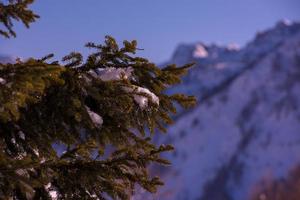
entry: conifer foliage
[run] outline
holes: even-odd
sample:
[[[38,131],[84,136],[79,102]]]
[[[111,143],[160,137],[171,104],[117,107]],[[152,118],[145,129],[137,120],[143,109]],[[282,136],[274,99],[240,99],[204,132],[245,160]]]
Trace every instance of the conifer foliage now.
[[[0,24],[4,25],[4,29],[0,27],[0,35],[1,35],[7,38],[12,37],[10,36],[16,37],[16,33],[13,30],[13,20],[20,21],[28,28],[30,24],[31,23],[35,21],[35,20],[40,17],[34,13],[29,9],[28,10],[28,6],[34,2],[34,0],[3,0],[5,1],[0,0]]]
[[[185,74],[191,65],[180,67],[170,65],[164,68],[160,68],[146,59],[134,56],[137,49],[136,41],[124,41],[123,46],[119,47],[116,41],[111,37],[107,36],[103,45],[89,43],[85,45],[93,51],[85,61],[81,54],[74,52],[63,58],[63,63],[49,61],[54,55],[49,55],[41,59],[29,59],[25,61],[18,60],[13,64],[0,64],[0,199],[108,199],[130,199],[136,186],[139,185],[150,192],[155,192],[158,186],[163,184],[159,178],[150,176],[147,167],[150,163],[169,164],[167,160],[160,157],[161,152],[169,151],[174,148],[169,145],[156,145],[151,141],[156,130],[165,131],[164,126],[172,123],[171,114],[176,112],[175,102],[187,108],[195,103],[195,98],[181,94],[167,95],[163,92],[170,86],[179,83],[181,76]],[[0,2],[0,20],[8,30],[0,32],[4,37],[15,36],[12,27],[11,19],[19,19],[27,25],[38,17],[31,11],[26,6],[34,1],[26,0],[11,1],[7,6]],[[63,151],[56,149],[59,144]]]

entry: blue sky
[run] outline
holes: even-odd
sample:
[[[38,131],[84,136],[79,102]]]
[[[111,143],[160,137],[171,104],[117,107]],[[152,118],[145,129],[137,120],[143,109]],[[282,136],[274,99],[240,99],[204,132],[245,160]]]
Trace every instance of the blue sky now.
[[[279,19],[287,19],[300,21],[300,0],[37,0],[32,7],[42,18],[29,29],[25,29],[23,25],[16,25],[15,28],[18,35],[16,39],[6,39],[0,38],[0,53],[22,57],[41,57],[49,53],[54,53],[58,59],[72,51],[79,51],[87,54],[88,50],[83,47],[86,42],[102,42],[105,35],[111,35],[119,41],[137,39],[140,47],[144,49],[140,54],[157,63],[168,60],[178,44],[200,41],[207,43],[214,43],[221,44],[236,43],[242,46],[248,41],[252,39],[257,31],[272,27]]]

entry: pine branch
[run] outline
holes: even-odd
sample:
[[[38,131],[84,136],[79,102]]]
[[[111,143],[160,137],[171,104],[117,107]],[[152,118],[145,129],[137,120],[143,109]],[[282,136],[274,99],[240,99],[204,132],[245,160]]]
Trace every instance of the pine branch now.
[[[85,61],[80,53],[72,53],[63,58],[65,65],[48,61],[53,55],[48,55],[40,59],[30,59],[24,62],[20,61],[15,64],[0,64],[0,77],[3,81],[0,85],[0,175],[0,181],[11,183],[0,187],[8,197],[17,196],[22,199],[28,192],[38,198],[49,195],[44,186],[51,183],[59,195],[59,199],[94,199],[95,194],[99,199],[105,199],[104,192],[114,199],[130,199],[136,184],[151,192],[155,192],[159,186],[163,184],[158,177],[151,177],[147,168],[149,164],[154,163],[169,165],[169,161],[161,158],[160,153],[174,149],[170,146],[157,146],[152,141],[153,136],[158,130],[165,131],[165,125],[172,123],[171,113],[176,113],[175,102],[187,108],[195,103],[194,97],[186,96],[181,94],[167,95],[164,92],[166,88],[180,82],[181,78],[191,66],[178,67],[174,65],[161,69],[146,59],[133,56],[138,47],[135,41],[130,42],[126,41],[123,47],[119,47],[113,37],[107,37],[104,45],[92,43],[86,45],[94,51]],[[53,146],[56,142],[66,147],[66,151],[60,156]],[[11,175],[22,171],[22,178],[11,179]],[[24,187],[24,177],[28,182]],[[30,189],[30,181],[35,186]],[[147,133],[146,129],[150,130],[151,134]]]
[[[30,25],[30,24],[36,21],[39,17],[39,16],[35,14],[32,10],[28,9],[28,6],[34,2],[34,0],[10,0],[8,4],[5,4],[0,1],[0,25],[1,23],[4,25],[5,29],[0,29],[0,35],[4,36],[5,38],[16,37],[16,33],[13,29],[13,21],[21,21],[28,29]]]

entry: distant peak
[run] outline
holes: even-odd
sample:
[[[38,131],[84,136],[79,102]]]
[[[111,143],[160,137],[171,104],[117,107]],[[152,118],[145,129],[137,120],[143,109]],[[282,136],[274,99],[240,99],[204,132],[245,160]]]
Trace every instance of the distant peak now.
[[[278,27],[285,27],[290,26],[294,23],[288,19],[283,19],[279,21],[278,21],[276,25]]]
[[[264,31],[261,31],[257,32],[255,39],[251,42],[248,44],[259,45],[257,44],[262,45],[279,44],[277,43],[285,39],[289,38],[295,34],[300,32],[300,24],[297,22],[295,22],[285,19],[278,21],[275,26]]]
[[[226,49],[230,51],[236,51],[240,49],[240,46],[238,44],[234,43],[231,43],[227,45]]]

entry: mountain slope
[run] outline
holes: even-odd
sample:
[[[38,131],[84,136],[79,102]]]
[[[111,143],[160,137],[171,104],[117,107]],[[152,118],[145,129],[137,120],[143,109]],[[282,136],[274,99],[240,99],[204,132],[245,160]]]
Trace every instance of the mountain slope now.
[[[201,43],[179,46],[170,62],[181,64],[196,60],[197,64],[190,72],[180,87],[174,88],[169,92],[182,91],[194,94],[199,98],[199,104],[194,110],[180,113],[175,124],[169,128],[169,135],[166,141],[160,142],[170,142],[176,147],[176,151],[169,158],[172,162],[172,167],[165,169],[155,169],[161,173],[166,184],[161,190],[156,198],[168,200],[191,200],[195,199],[206,200],[239,200],[246,199],[250,195],[255,184],[263,177],[284,177],[288,171],[300,162],[300,100],[300,24],[295,23],[279,22],[274,28],[258,34],[255,39],[243,48],[239,49],[228,47],[207,46]]]

